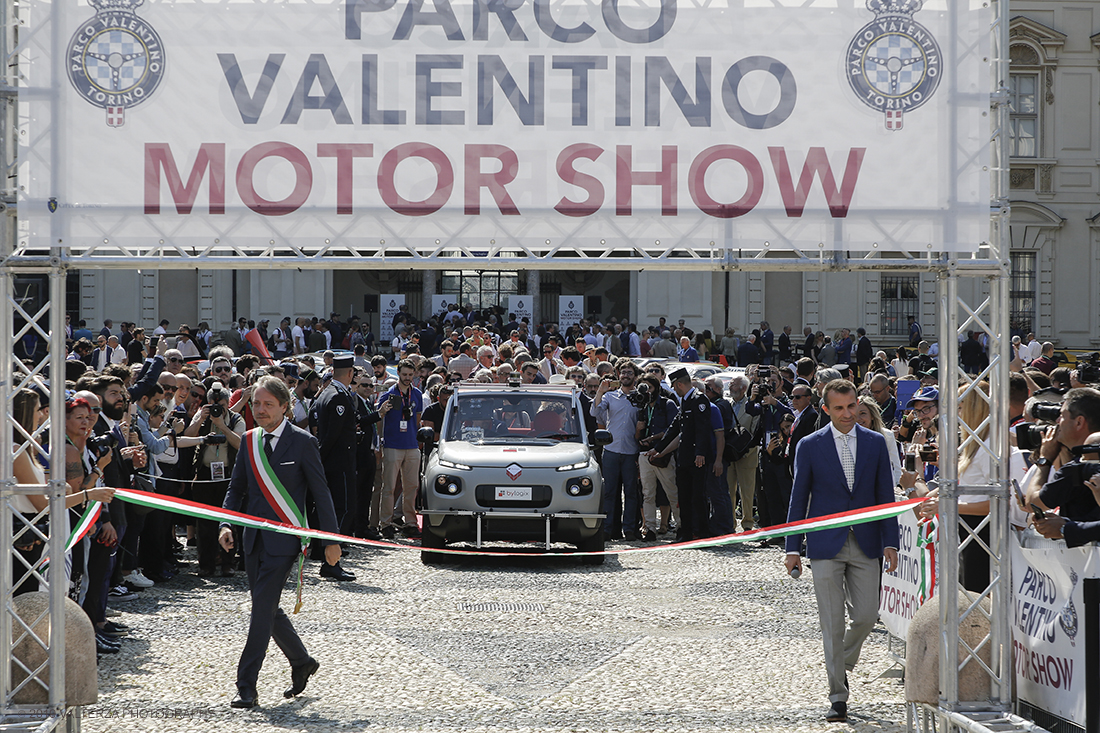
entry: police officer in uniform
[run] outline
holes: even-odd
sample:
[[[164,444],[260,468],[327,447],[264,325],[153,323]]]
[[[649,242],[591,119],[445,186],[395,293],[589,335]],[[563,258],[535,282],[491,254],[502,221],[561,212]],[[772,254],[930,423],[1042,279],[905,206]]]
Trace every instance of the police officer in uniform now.
[[[309,412],[310,429],[317,437],[323,466],[341,533],[351,535],[355,516],[357,490],[356,477],[357,431],[358,400],[354,394],[355,384],[354,357],[350,354],[334,357],[332,378],[329,384],[314,401]],[[354,580],[355,576],[338,563],[334,565],[323,564],[320,569],[320,576],[342,581]],[[311,542],[311,558],[320,559],[324,551],[318,539]]]
[[[680,401],[680,409],[662,440],[649,453],[654,456],[661,456],[678,447],[676,474],[676,480],[680,511],[680,526],[675,541],[680,542],[708,536],[708,514],[705,490],[708,470],[714,465],[715,451],[713,443],[709,400],[692,386],[691,378],[686,369],[682,368],[670,373],[669,380]]]

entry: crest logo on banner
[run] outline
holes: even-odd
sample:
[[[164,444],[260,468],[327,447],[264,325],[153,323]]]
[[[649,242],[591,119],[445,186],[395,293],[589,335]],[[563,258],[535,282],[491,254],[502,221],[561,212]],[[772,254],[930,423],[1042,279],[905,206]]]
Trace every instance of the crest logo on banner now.
[[[1078,630],[1078,617],[1076,609],[1073,602],[1073,593],[1078,581],[1078,575],[1071,567],[1070,572],[1070,577],[1071,587],[1067,602],[1059,614],[1059,624],[1071,644],[1075,646],[1075,640]]]
[[[68,76],[79,94],[89,103],[106,110],[106,124],[111,128],[125,125],[125,109],[148,101],[163,79],[165,59],[160,37],[148,23],[133,12],[145,0],[89,0],[98,13],[78,28],[68,44]]]
[[[904,113],[919,108],[931,98],[939,84],[943,69],[940,48],[928,30],[913,19],[913,15],[922,8],[923,0],[867,0],[868,7],[877,17],[859,30],[847,48],[846,63],[848,80],[853,91],[864,104],[883,113],[887,130],[902,130]]]

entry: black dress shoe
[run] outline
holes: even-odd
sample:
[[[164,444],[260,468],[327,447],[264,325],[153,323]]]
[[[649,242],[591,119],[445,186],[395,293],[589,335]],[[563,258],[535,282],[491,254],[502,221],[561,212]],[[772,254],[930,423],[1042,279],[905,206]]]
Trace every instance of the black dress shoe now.
[[[319,667],[319,661],[312,659],[300,665],[293,666],[291,671],[292,675],[292,685],[283,692],[285,698],[292,698],[302,693],[306,687],[309,677],[316,673]]]
[[[376,530],[368,528],[368,529],[359,535],[361,538],[373,541],[378,541],[382,539],[382,535]]]
[[[384,528],[380,530],[381,537],[387,540],[392,540],[395,536],[395,530],[393,526],[389,526]]]
[[[355,575],[341,567],[339,563],[332,565],[325,563],[320,567],[320,576],[324,578],[328,578],[340,581],[350,581],[355,580]]]
[[[108,621],[101,627],[101,631],[112,634],[123,635],[128,634],[130,630],[129,627],[124,624],[117,623],[112,621]]]
[[[847,722],[847,707],[846,702],[838,702],[833,703],[825,718],[827,722]]]
[[[114,654],[119,652],[122,645],[111,642],[105,637],[100,634],[95,634],[96,642],[97,654]]]
[[[249,709],[254,708],[257,704],[257,692],[253,689],[238,689],[237,694],[231,703],[231,708]]]

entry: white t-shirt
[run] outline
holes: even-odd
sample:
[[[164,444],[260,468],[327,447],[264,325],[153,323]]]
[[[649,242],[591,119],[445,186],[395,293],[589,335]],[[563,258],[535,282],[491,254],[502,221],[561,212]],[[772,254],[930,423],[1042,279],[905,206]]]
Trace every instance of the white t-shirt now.
[[[302,352],[308,351],[307,347],[305,343],[304,332],[300,325],[295,325],[292,329],[292,342],[295,348],[298,349]]]
[[[992,472],[992,459],[981,451],[958,476],[959,486],[981,486],[989,483]],[[1029,471],[1022,450],[1013,447],[1010,459],[1009,480],[1014,479],[1026,490],[1028,484],[1025,480]],[[1026,526],[1027,516],[1019,506],[1013,493],[1010,502],[1010,521],[1017,526]],[[963,505],[987,501],[989,497],[985,495],[965,493],[965,489],[960,489],[958,504]]]
[[[184,339],[177,339],[177,343],[176,347],[185,359],[192,358],[197,358],[201,356],[201,353],[196,345],[189,339]]]

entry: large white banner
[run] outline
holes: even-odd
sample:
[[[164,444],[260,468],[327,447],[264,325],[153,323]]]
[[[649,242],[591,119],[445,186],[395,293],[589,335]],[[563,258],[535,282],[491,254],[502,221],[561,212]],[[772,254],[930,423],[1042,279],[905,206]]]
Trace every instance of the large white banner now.
[[[533,308],[533,297],[526,295],[510,295],[508,298],[508,312],[515,314],[516,322],[522,322],[527,317],[529,325],[534,323]]]
[[[401,294],[381,294],[379,297],[380,319],[380,341],[387,347],[394,337],[393,319],[405,304],[405,295]]]
[[[1083,579],[1100,577],[1100,549],[1091,546],[1069,549],[1063,543],[1044,540],[1031,533],[1023,545],[1015,539],[1016,533],[1012,533],[1014,538],[1010,540],[1013,589],[1013,645],[1017,694],[1020,700],[1086,728],[1086,697],[1099,691],[1086,689]],[[1099,644],[1100,640],[1093,639],[1090,643]]]
[[[879,617],[890,632],[901,639],[906,640],[910,624],[917,610],[937,593],[936,580],[938,573],[934,523],[918,523],[913,511],[898,516],[900,544],[898,551],[899,561],[897,569],[890,573],[883,573],[881,577]]]
[[[564,333],[566,329],[576,324],[580,321],[584,319],[584,295],[561,295],[559,299],[558,327],[560,332]]]
[[[558,247],[747,249],[972,251],[989,236],[989,4],[975,1],[691,3],[680,0],[501,0],[354,0],[202,2],[31,0],[21,5],[19,240],[35,247],[167,244],[198,248],[255,247],[407,246],[435,252],[450,245],[475,254],[506,250],[551,251]]]

